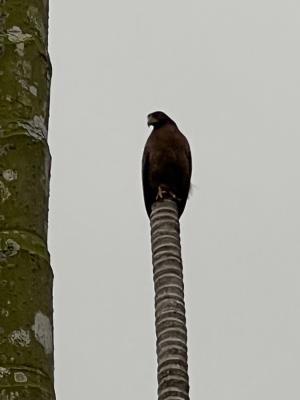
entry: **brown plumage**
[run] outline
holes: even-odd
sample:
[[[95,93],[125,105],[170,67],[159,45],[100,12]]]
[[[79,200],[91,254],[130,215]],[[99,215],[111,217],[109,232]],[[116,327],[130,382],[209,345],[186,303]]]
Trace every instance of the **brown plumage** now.
[[[146,210],[150,218],[152,204],[157,200],[165,198],[170,198],[176,201],[178,208],[178,216],[180,217],[184,210],[190,187],[190,183],[192,168],[191,154],[189,144],[185,136],[179,130],[175,122],[164,113],[159,110],[148,115],[148,126],[153,126],[153,129],[145,145],[142,162],[142,174],[144,198]]]

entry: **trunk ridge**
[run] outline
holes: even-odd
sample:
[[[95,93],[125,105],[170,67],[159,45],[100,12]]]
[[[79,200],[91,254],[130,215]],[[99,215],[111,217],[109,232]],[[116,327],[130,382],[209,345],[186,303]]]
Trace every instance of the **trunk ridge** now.
[[[177,205],[173,200],[165,199],[162,201],[158,201],[153,204],[150,220],[154,287],[155,291],[155,317],[156,335],[157,339],[156,346],[158,367],[157,371],[158,385],[158,400],[189,400],[189,384],[188,369],[187,346],[187,334],[185,313],[184,292],[180,238],[180,226],[178,216]]]

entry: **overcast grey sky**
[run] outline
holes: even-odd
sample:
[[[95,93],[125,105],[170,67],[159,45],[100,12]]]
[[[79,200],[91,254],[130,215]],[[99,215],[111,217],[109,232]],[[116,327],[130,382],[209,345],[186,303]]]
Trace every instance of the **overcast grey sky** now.
[[[181,0],[75,1],[50,0],[50,48],[53,70],[49,140],[53,159],[50,202],[49,243],[55,276],[55,354],[57,399],[80,400],[84,398],[148,400],[156,399],[156,367],[153,290],[149,224],[144,208],[141,187],[141,154],[149,131],[146,125],[146,115],[153,110],[164,110],[175,120],[190,142],[193,158],[193,191],[181,221],[185,287],[188,327],[191,399],[216,400],[298,400],[300,396],[299,374],[300,362],[300,211],[299,111],[300,107],[300,0]]]

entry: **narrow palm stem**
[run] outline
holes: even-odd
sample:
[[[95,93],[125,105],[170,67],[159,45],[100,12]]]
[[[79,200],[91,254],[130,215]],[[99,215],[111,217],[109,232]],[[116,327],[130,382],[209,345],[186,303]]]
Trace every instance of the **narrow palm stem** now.
[[[187,355],[187,334],[185,313],[184,292],[180,239],[180,226],[178,218],[177,205],[173,200],[166,199],[153,204],[150,221],[151,227],[152,260],[153,264],[154,283],[155,293],[155,320],[157,343],[157,356],[158,368],[157,372],[158,382],[158,400],[189,400],[189,385]]]

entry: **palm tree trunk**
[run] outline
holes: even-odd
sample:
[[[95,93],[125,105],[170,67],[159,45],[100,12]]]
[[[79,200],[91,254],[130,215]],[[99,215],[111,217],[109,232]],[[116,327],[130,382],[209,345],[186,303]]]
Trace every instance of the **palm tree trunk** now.
[[[47,49],[48,41],[48,0],[0,0],[0,400],[12,399],[53,400],[55,397],[53,385],[53,341],[52,270],[50,266],[47,245],[47,228],[50,166],[51,160],[47,140],[51,67]]]
[[[164,200],[155,202],[152,207],[152,211],[150,220],[151,230],[152,257],[153,265],[155,296],[155,319],[157,343],[157,354],[158,368],[157,372],[158,382],[158,400],[189,400],[189,385],[187,355],[187,333],[185,313],[184,292],[180,239],[180,226],[178,218],[177,205],[173,200],[166,199]]]

